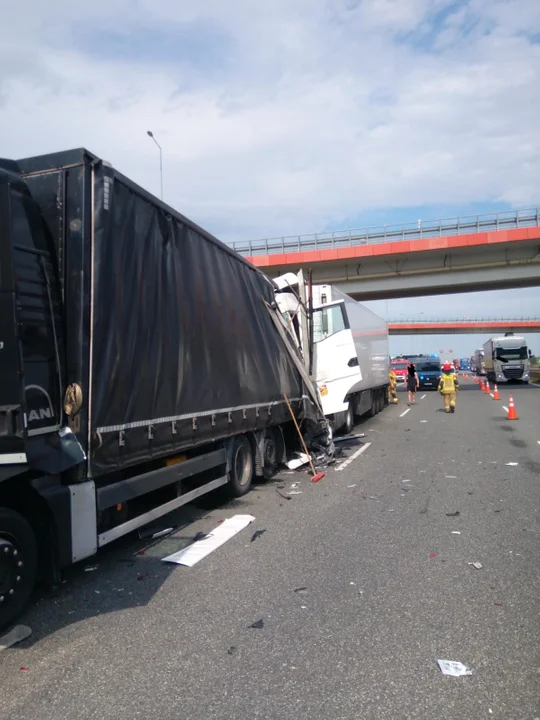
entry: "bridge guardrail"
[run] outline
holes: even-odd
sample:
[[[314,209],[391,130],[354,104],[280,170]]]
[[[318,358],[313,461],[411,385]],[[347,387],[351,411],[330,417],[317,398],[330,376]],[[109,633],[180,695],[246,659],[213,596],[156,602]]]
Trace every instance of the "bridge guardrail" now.
[[[478,215],[464,216],[412,223],[369,226],[361,229],[328,231],[294,236],[286,236],[256,240],[231,242],[231,247],[243,256],[271,255],[281,253],[303,252],[313,250],[336,249],[360,245],[379,244],[390,242],[411,241],[437,237],[495,231],[540,226],[540,208],[537,208]]]

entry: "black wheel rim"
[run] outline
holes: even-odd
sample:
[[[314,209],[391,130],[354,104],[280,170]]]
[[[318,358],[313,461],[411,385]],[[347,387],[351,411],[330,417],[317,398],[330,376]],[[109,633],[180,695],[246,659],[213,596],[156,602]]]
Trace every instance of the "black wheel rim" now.
[[[24,557],[20,547],[15,538],[6,533],[0,534],[0,608],[6,604],[15,594],[18,586],[22,580],[24,564]]]

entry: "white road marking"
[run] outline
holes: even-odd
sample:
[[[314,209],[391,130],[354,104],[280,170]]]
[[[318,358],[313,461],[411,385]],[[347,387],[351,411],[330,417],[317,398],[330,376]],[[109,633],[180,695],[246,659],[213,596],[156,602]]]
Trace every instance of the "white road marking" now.
[[[419,399],[423,399],[427,397],[427,394],[425,394]]]
[[[410,408],[409,408],[406,410],[399,416],[400,418],[405,416],[409,411],[410,413]]]
[[[502,406],[504,410],[508,413],[509,410],[507,406]]]
[[[336,471],[340,471],[344,469],[350,465],[354,460],[370,447],[371,443],[366,443],[348,458],[336,467]]]
[[[493,392],[492,394],[491,392],[490,395],[493,399],[494,395]]]

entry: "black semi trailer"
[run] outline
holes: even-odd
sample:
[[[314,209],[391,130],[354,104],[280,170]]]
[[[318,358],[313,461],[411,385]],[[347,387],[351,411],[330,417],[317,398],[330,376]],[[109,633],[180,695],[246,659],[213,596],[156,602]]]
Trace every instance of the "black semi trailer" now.
[[[283,393],[289,397],[295,414],[310,435],[326,432],[315,392],[279,325],[271,281],[232,250],[84,149],[13,161],[0,161],[0,626],[12,622],[27,601],[38,578],[56,581],[62,568],[95,554],[99,547],[219,487],[238,497],[249,490],[254,475],[270,476],[296,439]]]

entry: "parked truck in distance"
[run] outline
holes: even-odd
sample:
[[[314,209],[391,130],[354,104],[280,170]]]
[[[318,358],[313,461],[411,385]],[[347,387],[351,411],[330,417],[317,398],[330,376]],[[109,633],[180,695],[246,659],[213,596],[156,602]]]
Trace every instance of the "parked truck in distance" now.
[[[221,490],[236,498],[249,491],[254,476],[269,477],[298,441],[287,400],[308,441],[324,448],[331,445],[317,390],[305,369],[275,301],[275,286],[258,270],[218,240],[86,150],[80,149],[16,161],[0,160],[0,627],[18,616],[38,578],[58,582],[62,568],[96,554],[98,549],[210,491]]]
[[[296,327],[297,343],[307,363],[308,370],[315,380],[318,387],[325,416],[331,420],[335,430],[341,429],[347,432],[352,429],[355,417],[368,413],[374,415],[381,411],[387,402],[387,391],[389,379],[388,330],[386,321],[375,314],[334,286],[305,284],[302,274],[289,273],[274,280],[279,289],[276,295],[278,305],[291,327]]]
[[[486,376],[486,371],[484,355],[484,350],[481,348],[475,351],[474,361],[475,371],[477,376]]]
[[[511,333],[507,333],[503,336],[491,338],[483,345],[485,368],[488,380],[493,383],[499,383],[505,381],[520,381],[528,384],[530,377],[530,354],[524,337],[515,335]]]

